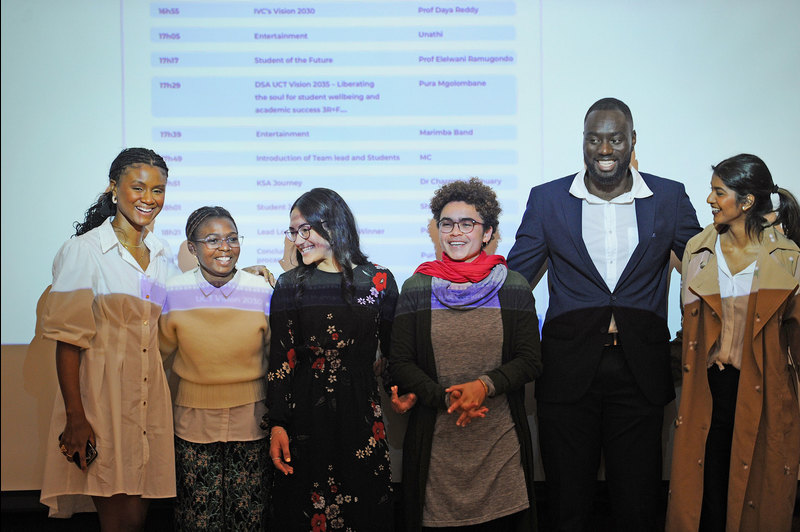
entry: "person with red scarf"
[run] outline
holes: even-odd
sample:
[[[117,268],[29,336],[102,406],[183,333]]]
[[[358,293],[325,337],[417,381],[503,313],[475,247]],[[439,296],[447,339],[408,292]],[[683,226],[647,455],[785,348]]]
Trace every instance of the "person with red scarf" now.
[[[522,531],[536,530],[537,523],[533,491],[533,449],[524,406],[524,386],[542,372],[537,317],[530,286],[522,276],[507,269],[504,257],[483,251],[496,234],[500,207],[494,191],[477,178],[452,182],[437,190],[431,203],[443,259],[423,263],[404,284],[396,309],[389,366],[394,383],[391,404],[396,411],[410,414],[403,450],[403,503],[407,529]]]

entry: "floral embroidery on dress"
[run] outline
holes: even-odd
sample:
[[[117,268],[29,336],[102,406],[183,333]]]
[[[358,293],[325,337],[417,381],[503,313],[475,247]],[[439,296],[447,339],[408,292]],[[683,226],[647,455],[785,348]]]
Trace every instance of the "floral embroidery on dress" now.
[[[382,420],[382,411],[379,404],[374,401],[371,404],[373,411],[374,420],[372,424],[372,434],[367,441],[365,446],[355,450],[355,456],[360,459],[366,458],[372,455],[373,449],[380,445],[382,447],[386,449],[386,454],[388,457],[388,449],[385,441],[386,437],[385,430],[385,426]],[[382,466],[378,464],[378,471],[384,470]],[[375,474],[378,474],[376,470]]]
[[[328,477],[327,481],[329,494],[327,496],[320,490],[319,483],[314,483],[315,490],[311,493],[311,502],[312,506],[315,511],[311,518],[311,530],[327,530],[326,526],[334,530],[345,529],[345,522],[342,515],[348,505],[358,503],[359,497],[344,493],[339,483],[332,477]],[[328,464],[328,471],[333,470],[333,464]],[[348,526],[345,530],[352,530]]]
[[[378,441],[385,439],[385,427],[383,422],[376,421],[373,425],[373,435],[374,439]]]
[[[312,532],[323,532],[327,530],[326,525],[326,518],[325,514],[313,514],[311,521]]]
[[[387,274],[384,272],[378,272],[373,276],[372,280],[375,289],[379,292],[383,291],[386,287],[387,279]]]
[[[286,427],[293,452],[292,456],[309,468],[308,474],[276,477],[272,494],[275,529],[295,529],[300,522],[305,530],[332,532],[355,530],[389,531],[393,529],[391,514],[392,496],[389,454],[378,389],[372,366],[378,349],[388,352],[397,288],[391,273],[384,268],[367,264],[355,267],[353,303],[349,304],[343,299],[338,277],[326,272],[313,272],[298,305],[292,271],[283,275],[274,292],[271,307],[272,343],[269,379],[271,422]],[[291,331],[285,330],[289,315],[295,321]]]
[[[357,302],[362,305],[370,305],[381,301],[383,293],[387,286],[388,280],[388,270],[381,266],[374,264],[375,268],[381,270],[387,270],[376,272],[371,279],[372,285],[369,290],[369,295],[363,297],[357,298]]]

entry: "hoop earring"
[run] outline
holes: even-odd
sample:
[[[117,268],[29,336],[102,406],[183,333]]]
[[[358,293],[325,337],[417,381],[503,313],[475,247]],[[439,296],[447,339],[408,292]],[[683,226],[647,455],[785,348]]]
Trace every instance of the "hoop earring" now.
[[[112,202],[113,204],[117,204],[117,199],[116,195],[112,195]]]

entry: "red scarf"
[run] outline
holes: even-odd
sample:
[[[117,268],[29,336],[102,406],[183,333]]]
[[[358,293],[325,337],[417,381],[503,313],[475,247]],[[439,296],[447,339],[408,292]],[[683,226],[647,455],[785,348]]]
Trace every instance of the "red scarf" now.
[[[440,278],[455,283],[463,283],[467,282],[476,283],[487,277],[495,265],[500,264],[506,265],[506,261],[504,257],[500,255],[489,255],[484,251],[482,251],[473,261],[469,262],[454,261],[445,253],[442,254],[442,260],[429,261],[421,264],[414,273],[420,273],[434,277]]]

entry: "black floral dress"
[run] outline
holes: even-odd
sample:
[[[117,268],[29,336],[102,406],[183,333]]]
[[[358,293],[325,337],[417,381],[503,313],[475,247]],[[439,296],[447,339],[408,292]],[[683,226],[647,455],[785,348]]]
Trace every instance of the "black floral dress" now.
[[[296,269],[280,276],[272,298],[269,321],[272,333],[268,392],[269,424],[283,427],[289,432],[292,476],[276,472],[272,495],[271,529],[285,531],[373,531],[393,529],[392,495],[388,453],[377,381],[373,369],[379,342],[382,355],[388,356],[391,327],[398,293],[395,281],[390,271],[374,264],[357,265],[353,272],[355,291],[351,305],[346,303],[342,290],[342,274],[315,270],[307,276],[301,299],[296,296]]]

